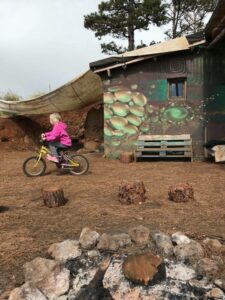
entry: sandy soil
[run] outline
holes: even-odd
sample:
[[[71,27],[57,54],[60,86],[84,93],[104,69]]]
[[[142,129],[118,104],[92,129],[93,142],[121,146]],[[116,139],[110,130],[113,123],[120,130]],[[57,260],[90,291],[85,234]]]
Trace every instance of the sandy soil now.
[[[22,267],[24,263],[38,256],[44,257],[48,248],[51,243],[58,242],[68,238],[77,239],[83,226],[88,226],[100,233],[126,232],[128,228],[141,224],[147,226],[152,232],[159,230],[170,233],[180,230],[197,239],[207,236],[220,238],[223,242],[225,239],[225,195],[224,191],[225,173],[225,164],[218,165],[213,163],[199,162],[190,163],[181,161],[173,162],[141,162],[130,164],[122,164],[118,161],[105,159],[98,156],[89,155],[90,163],[90,172],[86,175],[80,176],[74,176],[56,171],[54,165],[49,162],[47,175],[36,178],[28,178],[22,172],[22,163],[32,152],[1,151],[0,186],[0,272],[0,295],[2,290],[16,286],[23,282],[23,274]],[[138,206],[126,206],[119,204],[117,196],[118,186],[122,179],[133,180],[143,180],[148,191],[146,203]],[[48,208],[43,205],[41,194],[42,187],[48,185],[58,185],[63,187],[65,195],[69,201],[64,207],[56,208]],[[191,203],[175,203],[168,201],[167,195],[169,185],[182,182],[187,182],[194,186],[195,201]]]

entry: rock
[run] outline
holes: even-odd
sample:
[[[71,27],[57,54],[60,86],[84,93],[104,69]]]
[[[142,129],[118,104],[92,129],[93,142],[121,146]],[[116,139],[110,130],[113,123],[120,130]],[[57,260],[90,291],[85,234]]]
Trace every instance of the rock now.
[[[215,278],[219,270],[219,268],[218,263],[208,258],[203,258],[198,261],[196,271],[198,275],[206,276],[208,279],[212,279]]]
[[[89,250],[87,254],[88,256],[89,257],[96,257],[100,256],[100,252],[97,250],[90,250],[90,252]]]
[[[225,292],[225,280],[220,279],[216,279],[214,282],[214,284]]]
[[[152,285],[160,282],[165,280],[166,278],[166,271],[164,262],[162,258],[151,253],[152,252],[149,252],[145,253],[131,256],[126,259],[123,264],[122,267],[123,272],[126,278],[137,284],[150,285]]]
[[[25,280],[28,281],[42,291],[43,294],[49,298],[52,298],[60,296],[67,292],[69,288],[69,284],[70,274],[69,270],[59,265],[59,262],[47,259],[37,258],[29,262],[24,265],[25,273]]]
[[[130,236],[132,241],[138,244],[147,244],[149,240],[150,230],[148,228],[141,225],[130,229],[128,232]]]
[[[123,247],[131,244],[131,240],[128,234],[120,234],[112,236],[109,235],[104,233],[100,238],[99,242],[97,246],[98,250],[103,251],[116,251],[121,247]]]
[[[153,239],[158,249],[160,250],[166,255],[170,256],[173,252],[173,246],[171,240],[169,236],[163,233],[159,232],[160,233],[156,233],[153,235]]]
[[[188,281],[195,278],[196,277],[196,273],[195,270],[190,267],[183,264],[184,263],[179,263],[177,264],[173,262],[170,262],[169,265],[166,265],[166,270],[167,278],[170,278],[174,280],[184,281]]]
[[[175,232],[177,233],[172,234],[171,239],[174,244],[177,245],[183,244],[187,244],[191,242],[191,238],[190,240],[187,236],[180,232]]]
[[[225,295],[222,290],[221,290],[218,288],[214,288],[206,294],[206,297],[209,297],[206,299],[210,298],[208,299],[214,299],[223,300]]]
[[[9,300],[47,300],[47,299],[43,293],[40,290],[33,286],[28,282],[18,288],[16,288],[10,293]]]
[[[204,247],[212,253],[216,254],[220,254],[220,253],[222,246],[222,245],[219,240],[215,239],[213,239],[207,238],[203,240],[203,243]]]
[[[55,268],[45,279],[37,284],[39,288],[48,298],[53,299],[60,296],[64,294],[69,290],[70,278],[70,273],[68,269],[58,266],[60,267]]]
[[[53,299],[56,300],[68,300],[68,296],[66,295],[61,296]]]
[[[192,264],[195,264],[196,262],[204,257],[204,251],[200,243],[197,242],[192,240],[189,244],[181,244],[174,247],[174,254],[178,260],[184,262]]]
[[[66,240],[60,243],[55,243],[50,246],[48,250],[48,254],[55,259],[59,261],[66,261],[70,259],[73,259],[81,255],[82,253],[81,248],[80,250],[79,242],[75,240]]]
[[[191,289],[195,295],[199,297],[198,299],[203,299],[203,297],[205,294],[207,292],[213,288],[213,287],[212,283],[209,283],[207,279],[199,280],[195,279],[191,279],[187,284]]]
[[[25,281],[29,281],[33,283],[34,285],[39,282],[45,279],[49,274],[51,272],[58,266],[59,266],[59,262],[52,260],[38,257],[27,263],[23,266],[25,273]]]
[[[169,193],[168,191],[169,200],[176,202],[186,202],[194,200],[194,193],[193,188],[190,184],[186,183],[185,184],[181,183],[182,184],[178,184],[169,187]]]
[[[87,227],[84,227],[80,235],[79,242],[82,248],[84,249],[88,249],[88,250],[92,249],[96,246],[98,241],[99,241],[100,235],[95,231],[93,231]]]
[[[129,235],[125,233],[120,233],[122,234],[117,234],[112,236],[112,240],[114,240],[119,243],[119,247],[121,247],[122,248],[132,244],[131,239]]]

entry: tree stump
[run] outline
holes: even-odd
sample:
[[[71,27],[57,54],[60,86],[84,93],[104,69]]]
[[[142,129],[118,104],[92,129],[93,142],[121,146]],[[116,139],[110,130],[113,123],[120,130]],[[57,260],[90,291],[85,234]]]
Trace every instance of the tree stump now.
[[[123,181],[119,186],[119,191],[118,195],[119,197],[119,201],[124,204],[140,204],[146,200],[146,195],[145,197],[146,190],[143,182],[141,181],[137,181],[132,183],[125,181]]]
[[[120,162],[125,163],[130,163],[134,161],[134,156],[133,152],[122,152],[120,155]]]
[[[53,207],[57,207],[65,205],[67,201],[64,197],[64,193],[62,188],[56,187],[45,187],[44,189],[43,187],[42,194],[45,206],[52,208]]]
[[[172,186],[169,187],[169,193],[168,191],[169,200],[176,202],[187,202],[193,200],[194,200],[194,192],[193,187],[189,184],[188,183],[182,184],[183,183]]]

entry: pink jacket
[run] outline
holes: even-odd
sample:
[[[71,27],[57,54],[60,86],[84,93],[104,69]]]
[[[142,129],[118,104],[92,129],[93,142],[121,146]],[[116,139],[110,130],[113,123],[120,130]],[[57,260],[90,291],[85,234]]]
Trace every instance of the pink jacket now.
[[[50,132],[46,132],[45,135],[47,141],[57,141],[64,145],[69,147],[72,146],[72,142],[70,137],[66,130],[67,129],[67,125],[61,121],[59,122],[53,126],[53,128]]]

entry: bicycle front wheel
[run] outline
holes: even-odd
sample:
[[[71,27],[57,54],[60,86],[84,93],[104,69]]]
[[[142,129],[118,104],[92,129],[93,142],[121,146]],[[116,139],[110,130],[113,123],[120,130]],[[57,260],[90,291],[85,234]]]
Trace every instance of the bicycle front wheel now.
[[[86,173],[89,169],[89,163],[88,159],[84,156],[76,154],[75,155],[71,155],[69,158],[73,163],[74,161],[75,166],[71,167],[70,168],[70,173],[74,175],[82,175]]]
[[[23,164],[23,171],[27,176],[32,177],[40,176],[44,174],[46,169],[46,162],[41,158],[38,162],[38,158],[37,156],[33,156],[26,159]]]

